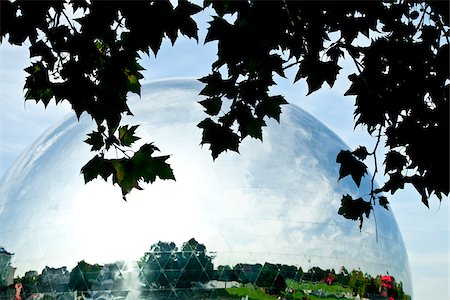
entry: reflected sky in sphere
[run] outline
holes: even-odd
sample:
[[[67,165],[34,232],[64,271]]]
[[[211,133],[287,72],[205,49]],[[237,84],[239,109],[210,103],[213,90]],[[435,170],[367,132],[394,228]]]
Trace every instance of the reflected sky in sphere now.
[[[213,162],[207,145],[200,147],[201,131],[196,125],[206,116],[197,102],[202,99],[198,94],[202,87],[198,81],[177,79],[151,82],[142,87],[142,98],[132,97],[130,107],[135,117],[126,117],[124,122],[141,125],[136,134],[142,138],[135,147],[145,142],[154,142],[163,155],[170,154],[169,162],[174,170],[176,181],[157,181],[151,185],[145,185],[143,191],[133,191],[123,202],[119,187],[98,179],[85,185],[79,169],[94,155],[83,141],[95,126],[89,117],[83,116],[79,122],[73,117],[67,118],[44,133],[15,163],[4,178],[0,186],[0,245],[14,254],[12,263],[21,277],[27,270],[41,271],[47,266],[73,268],[79,260],[103,264],[120,260],[139,260],[151,245],[159,241],[172,241],[179,245],[193,237],[206,246],[207,250],[215,253],[214,266],[238,263],[276,263],[300,266],[305,270],[311,267],[359,269],[370,274],[390,274],[403,283],[406,291],[412,293],[407,255],[402,239],[392,212],[376,206],[369,220],[365,220],[361,232],[357,222],[350,221],[337,214],[342,195],[347,193],[354,196],[369,194],[370,178],[363,179],[360,192],[350,178],[337,182],[339,165],[335,163],[337,152],[347,147],[338,137],[312,116],[296,106],[288,105],[282,107],[281,124],[269,119],[263,131],[263,142],[248,138],[240,145],[240,154],[229,152],[223,154]]]

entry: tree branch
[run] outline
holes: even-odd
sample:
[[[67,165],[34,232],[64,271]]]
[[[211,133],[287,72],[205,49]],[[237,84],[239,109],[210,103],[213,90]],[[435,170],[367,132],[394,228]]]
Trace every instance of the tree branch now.
[[[77,32],[76,28],[75,28],[70,19],[67,15],[63,9],[62,12],[62,13],[65,17],[69,25],[74,32],[75,33]]]
[[[377,139],[377,141],[375,145],[373,151],[368,155],[373,155],[374,161],[374,166],[375,168],[372,175],[371,184],[370,200],[374,202],[372,203],[375,204],[374,199],[375,201],[375,191],[374,193],[375,179],[376,175],[378,172],[378,166],[376,152],[380,142],[381,138],[381,136],[382,126],[380,126],[378,130]]]

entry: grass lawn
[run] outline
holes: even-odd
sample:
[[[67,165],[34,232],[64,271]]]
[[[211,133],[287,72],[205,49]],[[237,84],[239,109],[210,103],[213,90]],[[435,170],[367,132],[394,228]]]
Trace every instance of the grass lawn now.
[[[272,300],[273,299],[277,299],[277,297],[278,296],[266,294],[264,290],[257,288],[251,285],[247,285],[243,287],[237,287],[229,288],[225,289],[229,296],[233,298],[239,298],[239,299],[248,295],[249,299],[261,299],[263,300],[268,299]]]
[[[322,289],[324,291],[328,293],[336,294],[339,293],[352,292],[352,290],[346,287],[344,287],[338,284],[329,285],[325,283],[321,282],[317,283],[308,282],[304,282],[300,283],[294,280],[288,279],[286,281],[287,286],[294,289],[299,290],[318,290]]]
[[[314,283],[306,282],[302,283],[292,280],[286,280],[286,283],[289,288],[295,289],[296,292],[292,294],[290,299],[302,299],[306,296],[310,300],[326,300],[337,299],[336,296],[343,294],[341,293],[351,292],[349,289],[339,285],[328,285],[324,283]],[[222,299],[240,299],[247,296],[251,299],[276,300],[278,296],[268,294],[262,289],[255,287],[250,284],[240,287],[235,287],[218,290],[214,291],[214,298]],[[320,297],[316,295],[306,295],[302,290],[310,290],[315,291],[322,290],[331,296],[325,297]]]
[[[319,299],[336,299],[336,297],[331,296],[332,295],[340,296],[346,293],[352,294],[351,289],[342,286],[338,284],[329,285],[325,283],[319,282],[320,283],[304,282],[300,283],[294,280],[287,279],[286,283],[288,287],[297,291],[297,292],[293,294],[294,298],[292,299],[301,299],[305,294],[301,291],[305,290],[316,291],[323,290],[326,294],[330,294],[331,297],[321,297],[314,295],[307,295],[308,299],[314,300]]]

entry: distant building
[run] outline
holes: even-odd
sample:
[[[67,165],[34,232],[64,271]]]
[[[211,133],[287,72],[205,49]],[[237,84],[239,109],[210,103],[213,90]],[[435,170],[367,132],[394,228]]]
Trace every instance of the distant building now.
[[[51,292],[67,292],[69,289],[68,285],[70,278],[70,274],[66,267],[57,268],[53,268],[46,266],[43,271],[38,281],[38,287],[40,291]]]
[[[0,255],[3,254],[11,256],[14,254],[10,253],[4,249],[5,248],[0,246]]]
[[[3,287],[8,286],[13,284],[14,274],[16,269],[10,266],[11,259],[14,254],[7,251],[2,247],[0,245],[0,287]]]

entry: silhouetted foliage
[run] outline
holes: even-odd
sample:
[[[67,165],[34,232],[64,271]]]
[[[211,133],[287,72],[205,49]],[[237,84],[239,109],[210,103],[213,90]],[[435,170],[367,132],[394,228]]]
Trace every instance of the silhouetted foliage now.
[[[99,264],[91,265],[84,261],[80,261],[70,273],[69,282],[68,284],[70,289],[75,291],[84,292],[90,291],[93,285],[97,282],[102,266],[98,265]]]
[[[270,294],[274,294],[279,295],[281,291],[284,291],[287,286],[284,278],[281,274],[281,271],[276,264],[265,263],[261,270],[259,275],[255,283],[256,286],[263,287]]]
[[[208,116],[197,125],[203,130],[201,144],[208,144],[213,158],[228,150],[239,152],[239,143],[247,137],[261,139],[266,118],[280,119],[281,106],[287,102],[282,95],[272,95],[269,90],[275,83],[275,76],[284,76],[287,69],[296,68],[295,81],[305,80],[310,94],[320,89],[325,82],[331,87],[336,81],[344,58],[354,61],[357,72],[349,76],[351,84],[345,94],[355,97],[355,126],[363,126],[377,141],[375,148],[369,152],[364,145],[354,151],[342,150],[336,161],[341,164],[339,179],[350,175],[358,186],[367,172],[366,160],[371,157],[375,162],[370,199],[343,200],[342,216],[362,221],[376,202],[387,208],[388,200],[381,192],[394,193],[408,183],[415,187],[425,206],[433,193],[440,199],[449,192],[449,125],[449,9],[447,1],[340,1],[204,1],[203,8],[188,1],[180,0],[175,8],[169,1],[51,1],[1,0],[0,37],[15,45],[21,45],[28,40],[32,66],[26,68],[25,99],[32,99],[47,106],[52,99],[56,102],[68,101],[78,117],[85,112],[92,116],[99,127],[85,139],[98,154],[81,169],[87,182],[99,176],[120,186],[124,197],[134,188],[140,189],[140,182],[153,182],[157,179],[176,179],[165,156],[154,156],[158,148],[152,144],[147,144],[132,152],[137,126],[121,125],[122,115],[131,113],[127,104],[127,93],[140,94],[141,67],[138,61],[141,52],[158,54],[163,38],[175,43],[180,34],[197,40],[197,25],[191,16],[207,8],[213,11],[205,42],[217,42],[218,52],[210,74],[200,79],[205,85],[201,93],[205,98],[200,102]],[[388,150],[383,163],[388,180],[378,189],[373,182],[379,166],[376,153],[382,137]],[[113,158],[106,158],[109,149],[117,149],[123,155]],[[368,205],[358,205],[365,200]]]
[[[224,265],[220,265],[217,269],[216,274],[214,277],[214,279],[222,281],[237,281],[237,277],[235,273],[231,267],[227,265],[223,266]]]
[[[206,247],[192,238],[183,244],[182,248],[179,251],[174,242],[159,242],[151,246],[150,251],[145,254],[141,261],[143,265],[141,273],[147,289],[163,289],[186,288],[191,288],[194,283],[205,283],[209,281],[213,278],[213,256],[207,252]]]
[[[237,281],[240,283],[244,284],[248,283],[255,284],[261,271],[263,266],[260,264],[255,264],[239,263],[234,266],[234,270],[237,276]]]
[[[342,267],[339,273],[337,274],[336,275],[336,282],[337,282],[345,286],[347,286],[350,278],[349,274],[345,267]]]
[[[280,273],[284,279],[293,279],[297,281],[300,279],[303,273],[302,269],[294,266],[284,265],[278,265],[279,270],[280,268]]]
[[[184,270],[179,279],[176,286],[183,287],[190,287],[192,284],[192,282],[198,282],[205,283],[211,280],[213,276],[213,263],[212,263],[214,256],[210,253],[207,252],[206,248],[203,244],[199,243],[193,238],[188,241],[184,243],[181,249],[182,257],[181,259]]]
[[[173,242],[169,243],[163,242],[160,241],[150,247],[150,252],[147,252],[141,260],[145,263],[142,269],[142,274],[149,288],[169,288],[171,283],[174,284],[175,280],[180,276],[181,268],[178,262],[178,249]]]
[[[20,281],[23,287],[23,293],[26,295],[30,295],[38,292],[38,290],[37,283],[39,279],[39,274],[35,271],[30,271],[26,272],[22,280]]]

